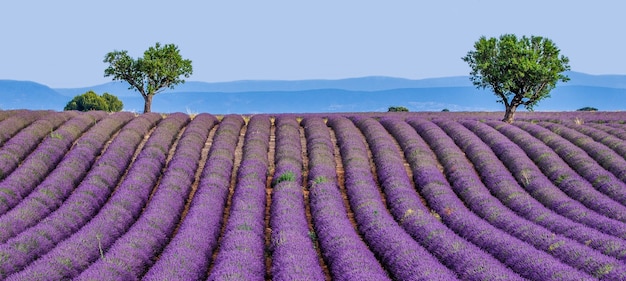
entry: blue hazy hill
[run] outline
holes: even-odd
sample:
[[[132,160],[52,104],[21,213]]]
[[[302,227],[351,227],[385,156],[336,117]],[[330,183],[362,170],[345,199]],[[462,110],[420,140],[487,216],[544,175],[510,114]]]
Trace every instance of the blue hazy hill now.
[[[67,102],[67,98],[61,95],[56,91],[44,85],[29,81],[5,80],[0,80],[0,109],[29,109],[36,110],[47,109],[62,110]]]
[[[288,81],[253,80],[213,83],[192,81],[179,85],[173,90],[168,90],[154,97],[152,109],[156,112],[209,112],[218,114],[229,113],[340,112],[384,111],[390,106],[404,106],[413,111],[439,111],[445,108],[454,111],[503,111],[503,105],[497,103],[494,95],[490,91],[475,89],[467,76],[435,78],[415,80],[389,77],[374,76],[333,80],[310,80]],[[127,84],[122,82],[113,82],[87,87],[64,89],[51,89],[47,86],[28,81],[0,80],[0,109],[46,109],[61,110],[72,97],[92,90],[100,94],[107,92],[118,96],[124,103],[124,110],[133,111],[143,111],[143,100],[137,92],[128,89]],[[604,110],[626,110],[626,75],[591,75],[575,72],[568,72],[571,81],[560,85],[551,93],[551,97],[542,101],[535,109],[539,111],[567,111],[589,106]]]

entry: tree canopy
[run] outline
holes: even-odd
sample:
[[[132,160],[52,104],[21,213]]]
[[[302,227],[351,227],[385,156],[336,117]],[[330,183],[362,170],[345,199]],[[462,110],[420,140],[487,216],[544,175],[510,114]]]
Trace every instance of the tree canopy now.
[[[598,111],[598,109],[594,107],[587,107],[589,106],[577,109],[577,111]]]
[[[161,45],[158,41],[154,46],[145,51],[143,56],[136,59],[131,58],[126,50],[109,52],[105,56],[104,62],[110,64],[105,70],[105,77],[112,76],[114,80],[126,81],[130,85],[128,89],[133,89],[139,92],[145,100],[144,113],[151,111],[152,97],[168,88],[172,89],[177,85],[185,82],[181,76],[188,78],[193,72],[191,60],[183,59],[176,45],[172,44]]]
[[[570,79],[562,73],[570,69],[568,57],[560,55],[560,49],[549,39],[540,36],[522,37],[518,39],[514,34],[505,34],[497,38],[491,38],[481,37],[474,45],[475,49],[468,52],[466,56],[461,58],[471,66],[470,79],[477,88],[491,89],[498,98],[498,102],[503,103],[506,109],[504,121],[509,123],[513,122],[514,114],[518,106],[522,105],[531,112],[540,100],[548,97],[551,90],[555,88],[558,81],[566,82]]]
[[[110,112],[117,112],[123,110],[123,103],[116,96],[106,93],[101,96],[90,90],[83,94],[76,96],[70,101],[67,104],[63,110],[74,110],[83,111],[100,110]]]
[[[409,110],[409,109],[403,106],[391,106],[388,108],[388,112],[408,112]]]

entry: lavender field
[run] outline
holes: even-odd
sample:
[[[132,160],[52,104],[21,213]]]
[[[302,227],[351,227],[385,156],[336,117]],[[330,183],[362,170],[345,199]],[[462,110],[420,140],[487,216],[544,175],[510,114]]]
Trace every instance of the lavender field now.
[[[0,112],[0,280],[626,280],[626,112],[519,112],[513,124],[502,123],[500,112],[481,113],[473,112],[283,114],[269,115],[149,114],[12,110]]]

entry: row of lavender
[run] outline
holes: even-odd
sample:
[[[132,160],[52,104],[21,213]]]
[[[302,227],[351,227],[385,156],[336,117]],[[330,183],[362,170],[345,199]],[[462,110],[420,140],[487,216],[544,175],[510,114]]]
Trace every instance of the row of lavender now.
[[[126,233],[115,241],[102,256],[74,280],[98,280],[104,276],[109,280],[134,280],[143,275],[148,267],[152,265],[152,258],[162,251],[167,243],[180,219],[187,198],[188,198],[204,145],[210,131],[217,121],[211,114],[200,114],[189,123],[177,143],[176,150],[150,200],[140,216]],[[181,115],[180,120],[186,120]]]
[[[0,186],[0,215],[4,214],[16,205],[36,187],[55,167],[60,162],[71,147],[76,139],[81,136],[83,132],[107,114],[103,112],[90,112],[92,113],[78,115],[65,123],[60,127],[50,133],[46,139],[38,145],[36,150],[27,157],[23,155],[11,155],[16,160],[11,167],[7,167],[7,173],[11,173],[4,177],[0,176],[1,181]],[[1,150],[10,151],[14,146],[12,147],[13,142],[9,141]],[[20,141],[21,137],[20,133],[15,141]],[[4,156],[10,159],[9,154],[5,153]],[[34,124],[29,127],[35,127],[39,124]],[[13,172],[11,168],[16,168]],[[17,169],[18,162],[20,165]],[[27,134],[29,130],[25,130]]]
[[[316,117],[305,118],[301,123],[305,130],[308,160],[308,182],[310,206],[313,225],[319,242],[321,253],[334,280],[391,280],[387,273],[365,243],[361,239],[357,231],[352,225],[347,215],[340,190],[334,153],[334,145],[331,139],[330,131],[322,118]]]
[[[587,211],[579,205],[575,208],[569,207],[569,212],[558,211],[566,209],[559,207],[570,205],[571,200],[561,192],[544,177],[539,174],[531,161],[517,145],[489,125],[478,122],[465,121],[461,123],[475,134],[464,132],[465,137],[456,137],[456,142],[463,150],[481,176],[485,185],[491,194],[499,199],[502,203],[522,217],[555,233],[579,242],[605,254],[624,261],[626,257],[626,242],[619,238],[619,233],[603,233],[598,226],[596,218],[607,220],[597,215],[592,215],[591,219],[586,218]],[[518,137],[531,137],[518,129],[516,133]],[[502,127],[492,124],[501,129],[509,126]],[[456,131],[463,130],[457,126]],[[530,195],[534,194],[537,198]]]
[[[235,151],[244,122],[240,115],[229,115],[224,117],[215,133],[197,189],[190,204],[188,212],[180,226],[177,233],[161,254],[159,259],[149,270],[143,278],[145,280],[202,280],[206,279],[212,254],[217,247],[222,223],[223,214],[226,206],[235,159]]]
[[[385,195],[388,207],[394,217],[404,229],[410,235],[445,265],[456,273],[462,280],[495,280],[499,279],[516,280],[522,279],[502,263],[473,244],[456,234],[438,219],[430,214],[430,210],[422,203],[403,165],[404,160],[398,143],[394,143],[394,136],[402,142],[409,157],[417,156],[413,153],[420,151],[413,145],[419,145],[418,139],[412,139],[410,135],[411,129],[407,123],[391,119],[386,119],[379,123],[372,119],[367,118],[355,122],[363,133],[369,145],[375,165],[379,184]],[[417,173],[416,177],[424,176]]]
[[[388,211],[383,203],[381,195],[373,176],[366,146],[358,130],[350,120],[342,117],[329,119],[329,124],[335,132],[345,170],[345,186],[351,208],[354,213],[358,229],[368,246],[379,258],[392,277],[398,280],[456,280],[456,275],[443,265],[401,228]]]
[[[436,119],[468,120],[498,121],[502,119],[504,112],[425,112],[348,112],[326,113],[276,114],[272,115],[276,117],[283,115],[294,116],[305,119],[308,118],[359,117],[363,118],[367,117],[376,119],[380,118],[409,119],[414,118],[429,119],[427,120]],[[548,121],[556,123],[613,123],[623,125],[626,123],[626,111],[604,112],[570,111],[562,112],[517,112],[515,116],[515,120],[524,121]]]
[[[185,121],[170,117],[160,123],[161,116],[157,114],[146,114],[132,120],[113,141],[86,177],[58,209],[39,222],[0,246],[0,252],[10,253],[12,257],[2,266],[3,274],[20,271],[8,277],[7,280],[25,280],[60,279],[77,275],[100,255],[99,249],[106,249],[128,226],[141,209],[148,196],[143,194],[149,193],[157,178],[163,165],[170,145]],[[135,150],[150,130],[158,121],[159,125],[148,140],[123,179],[122,176],[129,166]]]
[[[508,234],[549,254],[564,263],[585,272],[598,278],[610,280],[617,280],[625,276],[624,265],[614,258],[608,257],[588,247],[582,243],[577,242],[534,224],[510,210],[490,194],[473,167],[477,165],[488,165],[481,162],[475,162],[473,166],[464,156],[462,151],[454,145],[451,139],[438,135],[435,150],[445,168],[448,172],[448,179],[457,195],[470,210],[494,226],[504,231]],[[445,120],[436,122],[451,138],[465,146],[470,146],[476,143],[481,144],[470,138],[474,135],[458,123]],[[506,151],[500,151],[499,156],[515,150],[511,148]],[[470,153],[471,149],[467,148],[465,153]],[[519,154],[518,160],[523,158]],[[493,179],[489,177],[486,181]],[[546,182],[541,185],[546,186]]]
[[[207,280],[265,280],[265,220],[266,198],[266,186],[269,169],[268,157],[271,123],[269,116],[257,115],[250,119],[245,136],[241,163],[237,171],[237,179],[230,206],[229,214],[222,237],[220,238],[218,252]]]
[[[94,162],[104,148],[108,140],[124,125],[135,116],[129,113],[117,113],[100,121],[75,142],[73,147],[55,168],[29,195],[20,201],[17,205],[4,215],[0,217],[0,242],[4,243],[10,238],[18,234],[25,229],[32,226],[58,208],[74,189],[84,178]],[[31,134],[31,127],[39,128],[37,121],[9,141],[11,142],[24,133]],[[10,143],[7,143],[0,151],[11,150],[7,149]]]
[[[324,279],[310,238],[319,237],[320,250],[334,280],[434,279],[438,278],[472,280],[484,279],[587,280],[595,279],[618,280],[625,278],[624,190],[624,127],[620,122],[592,123],[522,121],[511,125],[479,118],[464,119],[412,118],[385,116],[379,121],[362,115],[331,117],[326,125],[320,116],[307,117],[299,124],[293,116],[276,116],[277,145],[270,222],[272,230],[271,248],[264,249],[265,191],[270,120],[268,116],[254,116],[247,127],[244,160],[238,173],[231,213],[211,271],[207,268],[216,249],[233,166],[234,149],[243,121],[240,116],[226,116],[221,122],[188,213],[175,236],[173,231],[179,221],[208,131],[218,122],[210,115],[199,115],[185,128],[189,118],[176,113],[162,121],[136,162],[145,154],[159,160],[161,169],[146,162],[134,163],[122,179],[133,150],[161,116],[147,114],[132,120],[132,114],[102,115],[98,119],[73,113],[45,113],[15,131],[0,148],[0,153],[16,155],[19,164],[7,178],[37,162],[28,160],[46,143],[70,143],[61,156],[44,163],[54,166],[41,176],[24,181],[30,188],[0,216],[0,225],[14,227],[0,229],[0,277],[9,276],[9,280],[77,277],[87,280],[103,278],[137,279],[147,272],[144,279],[205,279],[210,272],[212,280],[241,276],[260,280],[266,277],[263,254],[272,256],[272,278],[285,281],[296,276],[309,276],[308,280]],[[335,132],[346,173],[345,187],[357,225],[352,228],[341,198],[328,125]],[[302,166],[299,125],[305,129],[309,166],[309,185],[313,230],[307,228],[301,184]],[[172,139],[184,128],[184,133],[156,189],[169,147],[163,143],[146,153],[157,141],[149,142],[166,130]],[[40,144],[18,148],[15,136],[47,137],[36,128],[59,128]],[[141,119],[146,132],[135,131],[135,146],[117,143]],[[416,190],[404,170],[400,147],[412,169]],[[144,174],[131,183],[130,179],[135,166],[142,166]],[[106,158],[114,155],[127,157],[118,164]],[[104,143],[129,121],[107,148]],[[108,191],[94,190],[93,184],[104,182]],[[116,225],[110,229],[87,221],[91,218],[106,226]],[[370,167],[368,145],[376,168]],[[161,255],[153,268],[149,268],[157,255]],[[427,207],[420,202],[419,194],[425,199]]]
[[[324,274],[318,261],[318,257],[311,239],[313,232],[309,228],[305,212],[305,204],[302,188],[302,175],[303,165],[300,126],[296,119],[292,117],[285,116],[276,118],[275,123],[276,130],[275,169],[273,177],[270,218],[272,263],[271,271],[273,280],[325,280]]]

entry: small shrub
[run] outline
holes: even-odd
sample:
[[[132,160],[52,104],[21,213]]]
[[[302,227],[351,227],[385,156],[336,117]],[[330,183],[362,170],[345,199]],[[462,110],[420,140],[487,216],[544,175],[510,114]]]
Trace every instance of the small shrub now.
[[[89,91],[81,95],[76,96],[72,100],[68,102],[64,109],[66,111],[70,110],[87,111],[96,110],[100,110],[110,112],[117,112],[123,110],[123,104],[116,96],[106,93],[100,96],[93,91]]]
[[[388,108],[388,112],[409,112],[408,108],[401,106],[392,106]]]
[[[584,107],[582,108],[576,110],[578,111],[598,111],[598,109],[593,107]]]
[[[289,171],[287,171],[279,176],[276,181],[275,184],[278,184],[285,181],[295,181],[295,176],[293,172]]]
[[[319,176],[315,178],[314,181],[315,184],[319,184],[322,183],[327,182],[327,178],[323,176]]]

